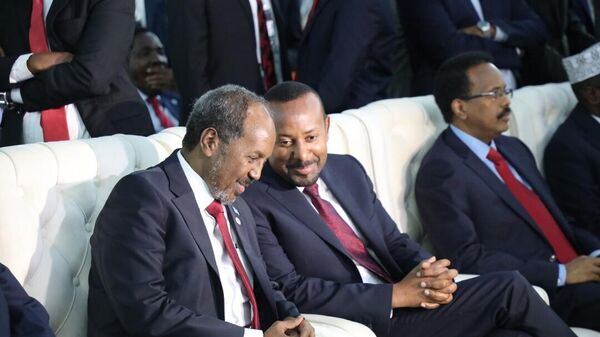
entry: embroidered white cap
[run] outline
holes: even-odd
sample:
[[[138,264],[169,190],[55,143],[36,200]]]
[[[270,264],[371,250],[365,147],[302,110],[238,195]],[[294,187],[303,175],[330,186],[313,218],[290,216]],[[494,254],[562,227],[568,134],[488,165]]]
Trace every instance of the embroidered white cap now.
[[[568,76],[569,81],[573,84],[580,82],[598,75],[600,75],[600,43],[596,43],[580,53],[563,59],[562,61]]]

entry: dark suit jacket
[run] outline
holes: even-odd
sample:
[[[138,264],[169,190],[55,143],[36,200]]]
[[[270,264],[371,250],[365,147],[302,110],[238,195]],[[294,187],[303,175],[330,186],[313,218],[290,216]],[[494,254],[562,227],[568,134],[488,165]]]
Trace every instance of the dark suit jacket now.
[[[598,20],[594,23],[592,20],[592,15],[591,10],[587,3],[587,0],[572,0],[572,7],[576,14],[583,22],[588,32],[593,35],[597,38],[600,38],[600,20]],[[597,0],[593,0],[594,9],[594,14],[596,18],[600,18],[600,1]]]
[[[437,253],[450,259],[461,272],[481,274],[500,270],[519,270],[531,283],[544,287],[551,297],[556,290],[558,271],[552,249],[538,227],[506,186],[451,130],[447,129],[441,134],[423,160],[416,181],[416,198],[423,225]],[[586,231],[571,227],[555,203],[543,178],[537,169],[533,156],[527,147],[518,139],[499,135],[495,140],[496,146],[504,157],[533,189],[544,203],[567,237],[574,245],[580,254],[588,254],[600,247],[600,241]]]
[[[128,77],[125,66],[133,34],[134,24],[133,18],[134,0],[54,0],[46,19],[46,30],[51,51],[66,51],[75,55],[72,62],[58,65],[16,85],[20,88],[24,103],[22,107],[25,111],[38,111],[71,103],[75,103],[87,129],[92,137],[122,133],[148,135],[153,133],[151,121],[135,88]],[[0,45],[8,56],[0,58],[0,90],[7,90],[16,86],[9,84],[9,75],[13,65],[18,56],[30,52],[28,34],[32,4],[32,0],[0,0]],[[15,114],[5,113],[5,122],[2,130],[21,130],[20,118],[12,118],[9,125],[6,117]],[[12,142],[20,142],[20,133],[13,135]]]
[[[339,241],[302,193],[275,173],[269,165],[265,165],[261,180],[250,186],[243,196],[250,206],[256,220],[260,247],[271,278],[280,284],[286,297],[295,302],[302,312],[337,316],[361,322],[372,327],[378,333],[387,333],[390,323],[392,284],[364,284],[354,263]],[[405,234],[401,234],[375,195],[372,184],[361,165],[353,157],[329,154],[321,177],[346,211],[366,240],[366,245],[372,250],[395,281],[399,281],[422,260],[430,256]]]
[[[236,84],[262,95],[265,91],[256,54],[256,42],[251,8],[248,0],[168,0],[167,7],[170,48],[171,53],[169,57],[182,98],[183,107],[180,124],[185,126],[194,101],[207,91],[225,84]],[[289,80],[289,72],[285,50],[285,27],[279,12],[277,0],[272,2],[279,34],[284,78]]]
[[[360,107],[385,97],[385,90],[392,77],[392,57],[398,46],[395,24],[392,17],[393,14],[388,0],[319,0],[313,17],[302,33],[298,25],[289,29],[299,31],[299,41],[292,42],[298,50],[297,69],[297,80],[313,87],[319,94],[327,113],[336,113],[347,109]]]
[[[36,300],[27,295],[25,291],[6,266],[0,263],[0,335],[10,337],[54,337],[54,334],[50,328],[48,323],[49,319],[48,314],[42,305]]]
[[[494,58],[494,63],[500,68],[518,71],[521,66],[521,60],[515,48],[527,49],[540,45],[545,41],[545,29],[544,25],[537,15],[528,7],[524,0],[507,0],[503,1],[489,0],[481,0],[483,13],[486,20],[501,28],[508,36],[507,41],[501,42],[461,33],[459,29],[474,25],[480,20],[470,0],[400,0],[399,9],[404,15],[408,40],[410,44],[410,54],[414,70],[413,95],[430,94],[433,88],[433,80],[435,72],[442,62],[451,57],[466,51],[480,50],[490,53]]]
[[[544,164],[546,177],[557,203],[566,214],[574,218],[576,224],[591,231],[600,237],[600,124],[595,120],[591,116],[582,105],[578,105],[573,111],[569,117],[558,129],[550,141],[545,151]]]
[[[114,188],[98,218],[91,241],[92,251],[92,263],[90,279],[88,336],[163,336],[183,337],[212,336],[243,336],[243,328],[224,321],[223,293],[211,244],[193,193],[175,153],[157,166],[130,174],[122,179]],[[262,327],[266,329],[278,318],[298,315],[297,309],[292,303],[285,301],[280,292],[275,292],[265,270],[256,239],[254,221],[246,203],[238,198],[231,206],[227,206],[230,219],[241,218],[241,225],[230,226],[236,232],[254,275],[254,290],[257,298]]]
[[[587,32],[584,24],[570,7],[572,0],[527,0],[528,5],[540,16],[545,25],[548,39],[546,44],[537,48],[532,48],[525,54],[523,62],[522,80],[523,84],[541,84],[551,82],[561,82],[569,80],[562,64],[562,58],[576,54],[597,42],[596,38]]]

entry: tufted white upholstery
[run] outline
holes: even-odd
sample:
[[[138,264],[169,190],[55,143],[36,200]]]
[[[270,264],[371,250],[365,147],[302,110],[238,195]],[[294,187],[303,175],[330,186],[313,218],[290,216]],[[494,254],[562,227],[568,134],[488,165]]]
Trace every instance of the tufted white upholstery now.
[[[30,294],[40,300],[49,311],[52,326],[58,337],[82,337],[86,335],[87,280],[90,262],[89,238],[98,214],[115,183],[124,175],[156,164],[180,146],[185,130],[179,126],[148,137],[118,135],[87,140],[26,145],[0,148],[0,261],[7,265]],[[351,153],[364,165],[384,206],[402,229],[421,242],[426,241],[426,234],[422,230],[414,202],[413,183],[422,156],[445,126],[440,113],[431,96],[379,101],[358,109],[332,115],[328,145],[331,153]],[[551,131],[563,120],[574,104],[574,97],[567,84],[519,89],[516,93],[513,106],[514,114],[510,132],[520,137],[533,149],[539,164],[542,151]],[[316,316],[317,328],[323,335],[334,336],[343,333],[364,337],[374,336],[366,327],[349,321]],[[579,330],[579,336],[592,337],[600,334]]]

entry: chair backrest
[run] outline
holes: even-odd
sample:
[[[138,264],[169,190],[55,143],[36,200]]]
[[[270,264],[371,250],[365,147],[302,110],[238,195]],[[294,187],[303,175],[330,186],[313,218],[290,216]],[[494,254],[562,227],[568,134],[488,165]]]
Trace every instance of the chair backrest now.
[[[88,274],[91,262],[89,240],[98,214],[117,181],[126,174],[157,164],[181,144],[185,129],[177,126],[148,137],[117,135],[85,140],[24,145],[0,148],[0,261],[7,265],[30,294],[41,301],[50,313],[51,324],[58,337],[80,337],[86,335],[87,313]],[[417,242],[426,242],[414,199],[414,180],[422,158],[437,136],[446,126],[432,96],[417,97],[378,101],[361,108],[330,115],[329,152],[353,155],[363,164],[383,205],[403,232],[408,232]],[[540,164],[544,146],[554,130],[566,117],[575,104],[575,98],[568,84],[554,84],[537,87],[530,87],[517,90],[512,105],[514,113],[510,126],[510,133],[520,137],[531,149]]]
[[[97,216],[117,181],[126,174],[157,164],[181,144],[184,128],[175,128],[160,134],[149,137],[119,135],[76,141],[33,144],[0,148],[0,232],[0,261],[7,265],[29,294],[41,301],[50,314],[50,324],[58,337],[81,337],[86,335],[87,312],[88,276],[90,265],[90,250],[89,241]]]

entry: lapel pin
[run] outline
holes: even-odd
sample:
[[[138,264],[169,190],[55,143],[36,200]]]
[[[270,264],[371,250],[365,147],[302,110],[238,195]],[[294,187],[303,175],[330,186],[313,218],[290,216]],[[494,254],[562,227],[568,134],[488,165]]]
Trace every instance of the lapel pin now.
[[[241,225],[241,220],[237,217],[235,217],[235,222],[239,225]]]
[[[237,215],[241,215],[240,214],[236,207],[232,206],[232,208]]]

